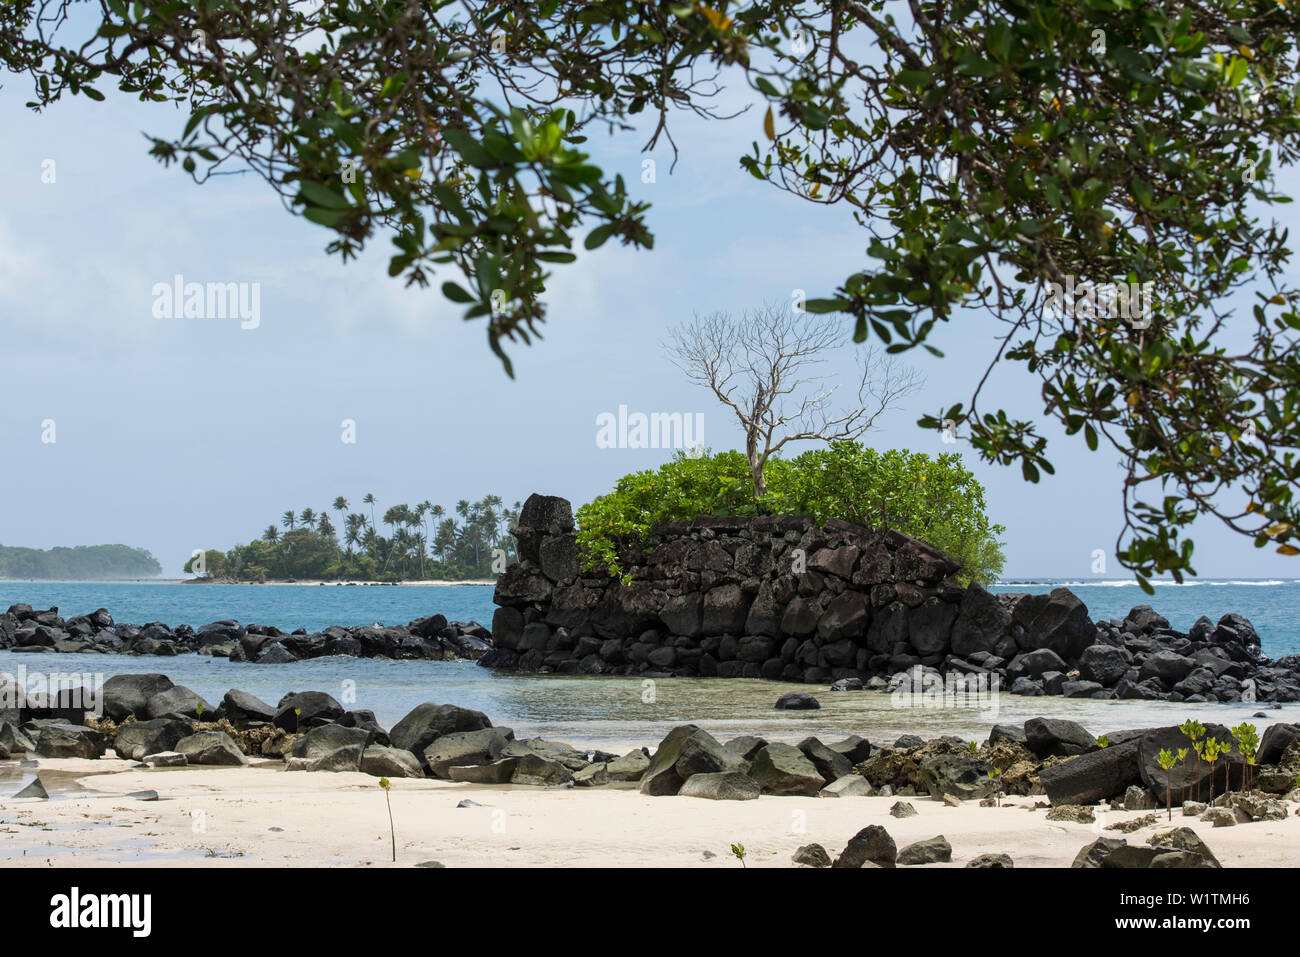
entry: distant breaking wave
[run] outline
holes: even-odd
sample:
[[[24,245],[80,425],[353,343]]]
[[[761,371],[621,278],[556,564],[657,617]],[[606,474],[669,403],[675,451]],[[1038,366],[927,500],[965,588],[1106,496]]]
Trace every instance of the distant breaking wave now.
[[[1039,587],[1103,587],[1118,588],[1127,587],[1140,588],[1135,580],[1079,580],[1057,579],[1010,579],[997,581],[994,587],[1034,586]],[[1154,580],[1149,583],[1156,587],[1234,586],[1261,587],[1272,587],[1293,584],[1300,584],[1300,580],[1286,580],[1269,579],[1265,580],[1190,580],[1180,583],[1170,580]]]

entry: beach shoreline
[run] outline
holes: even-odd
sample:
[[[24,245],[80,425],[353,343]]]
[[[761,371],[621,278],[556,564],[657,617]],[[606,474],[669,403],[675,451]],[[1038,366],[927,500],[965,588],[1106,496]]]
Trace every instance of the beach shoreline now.
[[[1069,867],[1081,849],[1103,836],[1123,838],[1134,846],[1173,828],[1188,827],[1207,843],[1224,868],[1300,866],[1300,816],[1222,829],[1175,811],[1171,822],[1161,810],[1156,821],[1127,834],[1106,828],[1143,818],[1141,811],[1103,811],[1094,824],[1049,820],[1035,797],[1009,797],[1001,807],[983,807],[971,800],[954,807],[926,796],[825,798],[769,795],[742,802],[642,795],[633,783],[596,789],[545,789],[513,785],[489,786],[428,779],[393,779],[391,796],[398,860],[393,863],[385,798],[375,778],[355,772],[287,773],[270,761],[246,768],[140,769],[125,760],[41,759],[41,769],[76,787],[47,801],[11,801],[0,816],[0,861],[44,866],[342,866],[413,867],[433,860],[446,867],[741,867],[729,845],[744,844],[746,867],[791,867],[796,849],[817,842],[834,858],[864,826],[883,825],[899,846],[943,835],[952,846],[952,860],[927,867],[963,867],[981,854],[1008,854],[1017,867]],[[912,805],[917,814],[900,819],[889,812],[900,799]],[[134,797],[140,791],[157,791],[157,801]]]

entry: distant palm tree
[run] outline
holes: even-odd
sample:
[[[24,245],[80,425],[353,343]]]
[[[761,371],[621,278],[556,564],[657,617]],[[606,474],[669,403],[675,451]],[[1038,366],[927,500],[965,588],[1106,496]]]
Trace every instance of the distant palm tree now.
[[[370,524],[372,529],[375,529],[374,508],[376,501],[375,496],[371,493],[367,493],[363,499],[363,503],[371,506],[371,520]]]
[[[412,551],[418,551],[419,556],[420,578],[424,579],[424,559],[423,544],[424,540],[423,525],[423,516],[424,506],[419,504],[414,511],[408,509],[405,518],[405,524],[408,529],[421,529],[421,531],[409,536],[408,540]]]
[[[484,496],[480,504],[483,512],[483,521],[487,535],[488,548],[496,549],[500,544],[502,515],[498,510],[503,504],[502,499],[498,496],[489,494]]]
[[[293,510],[286,510],[281,517],[281,525],[291,530],[296,527],[297,516]]]
[[[397,541],[397,526],[406,524],[410,513],[409,505],[401,504],[390,507],[385,513],[383,521],[392,529],[390,536],[391,546],[388,551],[383,568],[387,569],[392,557]]]
[[[446,564],[449,549],[453,551],[457,538],[457,525],[454,518],[446,518],[438,524],[435,540],[435,548],[439,553],[441,561]]]
[[[428,535],[427,517],[435,507],[430,501],[426,500],[417,506],[416,513],[422,532],[419,539],[421,570],[421,578],[424,579],[424,561],[426,554]]]
[[[339,515],[341,523],[346,521],[344,516],[349,506],[347,500],[342,496],[337,496],[333,502],[332,507]],[[336,543],[337,551],[341,558],[345,557],[343,546]],[[344,562],[340,562],[340,578],[342,573]]]
[[[352,557],[352,547],[361,545],[362,536],[366,526],[366,520],[364,515],[359,513],[349,513],[345,520],[345,540],[347,547],[347,556],[350,561]]]
[[[279,539],[279,532],[276,526],[273,524],[270,525],[264,530],[263,535],[264,540],[270,543],[276,543]]]
[[[303,526],[310,529],[315,523],[315,513],[313,509],[309,508],[304,508],[300,514],[300,521]]]
[[[431,520],[432,527],[434,531],[433,548],[437,553],[437,529],[440,521],[445,514],[445,511],[441,505],[432,505],[428,510]],[[439,560],[445,560],[445,555],[441,555]]]

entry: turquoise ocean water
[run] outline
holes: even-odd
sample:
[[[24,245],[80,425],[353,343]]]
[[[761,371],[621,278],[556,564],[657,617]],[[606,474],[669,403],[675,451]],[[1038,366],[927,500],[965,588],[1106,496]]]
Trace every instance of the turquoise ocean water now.
[[[489,627],[494,609],[490,585],[419,586],[178,585],[158,583],[32,582],[0,582],[0,610],[20,601],[41,608],[57,605],[65,617],[107,607],[117,621],[141,624],[150,621],[197,626],[224,618],[279,627],[287,632],[301,627],[311,631],[334,625],[403,624],[422,616],[440,612],[450,620],[475,620]],[[1155,596],[1145,596],[1134,582],[1040,579],[1030,582],[1006,582],[993,590],[1039,592],[1067,586],[1085,602],[1093,619],[1122,618],[1133,605],[1148,603],[1184,632],[1202,614],[1214,621],[1232,611],[1250,619],[1261,636],[1265,653],[1272,657],[1300,653],[1300,580],[1208,580],[1181,585],[1157,584]]]

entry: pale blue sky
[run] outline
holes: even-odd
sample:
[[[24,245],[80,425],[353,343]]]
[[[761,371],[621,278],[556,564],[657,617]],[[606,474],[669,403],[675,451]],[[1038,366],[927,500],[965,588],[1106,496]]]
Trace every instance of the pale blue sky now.
[[[482,323],[468,323],[435,291],[406,290],[385,275],[388,242],[347,267],[323,255],[326,231],[285,214],[275,196],[254,177],[226,177],[199,187],[148,158],[144,130],[166,135],[180,131],[185,114],[112,95],[104,105],[70,100],[41,117],[23,108],[25,85],[11,79],[0,93],[7,134],[0,148],[0,313],[4,318],[3,400],[0,404],[0,543],[35,547],[114,542],[148,547],[174,577],[192,550],[249,541],[287,508],[325,508],[341,493],[357,507],[367,491],[387,505],[428,499],[446,506],[493,491],[511,502],[537,490],[583,502],[608,489],[619,475],[664,462],[666,451],[596,448],[596,416],[624,404],[634,411],[704,412],[706,445],[736,448],[740,432],[711,396],[687,383],[658,347],[667,327],[700,312],[788,299],[795,288],[822,295],[864,261],[864,237],[843,212],[802,204],[754,180],[735,164],[760,129],[759,113],[709,126],[679,118],[674,132],[684,151],[673,176],[665,149],[657,150],[658,182],[640,186],[641,139],[628,133],[592,146],[651,202],[656,250],[636,253],[611,244],[554,275],[544,342],[512,349],[518,379],[510,382],[486,347]],[[1012,471],[969,462],[986,486],[991,516],[1007,527],[1007,577],[1122,577],[1112,556],[1106,576],[1091,574],[1093,549],[1111,554],[1120,517],[1120,472],[1112,459],[1064,436],[1053,444],[1057,475],[1031,487]],[[929,382],[867,442],[936,453],[954,449],[913,424],[919,415],[965,399],[993,349],[994,321],[970,316],[938,334],[948,359],[909,356]],[[261,283],[261,325],[242,331],[235,320],[155,320],[150,289],[180,273],[190,280]],[[1204,523],[1198,534],[1198,569],[1206,577],[1300,577],[1300,566]],[[1040,406],[1034,382],[1010,366],[995,376],[986,403],[1035,418]],[[357,422],[357,444],[339,441],[344,418]],[[56,420],[57,443],[41,443],[44,419]],[[57,183],[40,182],[45,159],[57,162]],[[845,374],[853,368],[848,351],[837,360]]]

